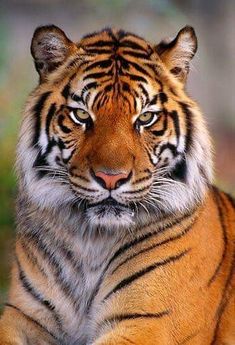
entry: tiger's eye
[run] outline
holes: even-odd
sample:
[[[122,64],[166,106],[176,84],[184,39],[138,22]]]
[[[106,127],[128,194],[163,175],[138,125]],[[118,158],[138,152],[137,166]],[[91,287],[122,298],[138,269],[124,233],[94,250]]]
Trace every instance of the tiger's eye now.
[[[75,113],[77,118],[84,121],[88,119],[89,119],[90,116],[88,112],[84,111],[85,110],[78,109]]]
[[[141,114],[138,119],[142,124],[146,124],[150,122],[151,122],[154,117],[154,113],[150,112],[146,112],[146,113]]]
[[[82,109],[78,109],[70,108],[70,116],[72,120],[76,123],[82,125],[80,124],[85,124],[87,125],[92,123],[92,119],[87,111],[86,111]]]

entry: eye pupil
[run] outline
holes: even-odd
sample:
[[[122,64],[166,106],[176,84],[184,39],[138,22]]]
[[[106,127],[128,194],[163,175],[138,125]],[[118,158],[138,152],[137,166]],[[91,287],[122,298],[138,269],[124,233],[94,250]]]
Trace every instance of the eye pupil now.
[[[71,109],[70,111],[70,115],[73,121],[79,124],[87,124],[91,122],[92,122],[92,120],[89,114],[89,113],[82,109]]]
[[[141,114],[138,119],[142,125],[146,124],[152,121],[155,115],[155,114],[151,112],[147,112],[142,114]]]
[[[160,113],[160,111],[154,111],[156,112],[150,111],[148,111],[141,114],[140,115],[137,119],[135,123],[136,124],[136,128],[139,129],[145,127],[147,128],[148,127],[152,126],[156,121],[158,117],[158,113]]]
[[[80,109],[70,108],[70,117],[72,120],[74,122],[79,125],[85,125],[86,127],[86,129],[88,129],[92,128],[93,124],[93,121],[90,115],[86,110]]]
[[[76,114],[79,119],[80,116],[81,119],[85,119],[84,120],[89,118],[89,114],[86,112],[82,110],[82,111],[77,112],[77,114]]]

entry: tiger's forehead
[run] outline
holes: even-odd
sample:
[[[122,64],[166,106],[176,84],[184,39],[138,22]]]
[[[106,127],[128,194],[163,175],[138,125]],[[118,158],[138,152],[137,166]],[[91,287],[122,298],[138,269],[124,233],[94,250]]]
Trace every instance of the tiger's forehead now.
[[[91,53],[101,53],[105,50],[110,53],[110,52],[114,52],[119,48],[132,49],[141,54],[145,55],[145,58],[150,56],[153,52],[153,49],[149,42],[139,36],[132,33],[127,32],[123,30],[118,30],[107,28],[101,31],[92,33],[83,37],[83,38],[78,45],[87,51]]]
[[[110,108],[114,107],[123,108],[123,110],[133,114],[140,112],[146,106],[156,100],[156,94],[161,91],[162,86],[157,74],[156,64],[160,62],[156,56],[153,49],[148,42],[137,36],[121,31],[107,30],[90,35],[84,38],[78,45],[84,49],[85,53],[83,62],[80,65],[77,73],[71,84],[72,101],[82,104],[87,107],[92,107],[96,112],[103,107]]]

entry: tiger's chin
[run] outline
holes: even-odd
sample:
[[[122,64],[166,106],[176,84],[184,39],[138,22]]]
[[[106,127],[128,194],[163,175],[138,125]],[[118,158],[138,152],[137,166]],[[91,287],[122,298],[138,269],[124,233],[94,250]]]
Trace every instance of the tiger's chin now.
[[[132,209],[128,207],[114,202],[115,203],[109,202],[105,202],[89,206],[86,211],[86,216],[90,226],[96,228],[102,228],[106,230],[110,231],[129,228],[135,224],[134,216],[135,214]]]

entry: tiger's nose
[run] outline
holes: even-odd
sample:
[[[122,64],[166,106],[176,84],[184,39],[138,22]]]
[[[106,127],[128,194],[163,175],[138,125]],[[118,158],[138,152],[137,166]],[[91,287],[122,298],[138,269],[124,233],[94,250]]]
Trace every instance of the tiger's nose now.
[[[128,181],[130,179],[131,173],[124,173],[108,174],[102,171],[98,171],[94,173],[96,181],[100,184],[105,188],[111,190],[112,190],[119,187],[121,185]]]

